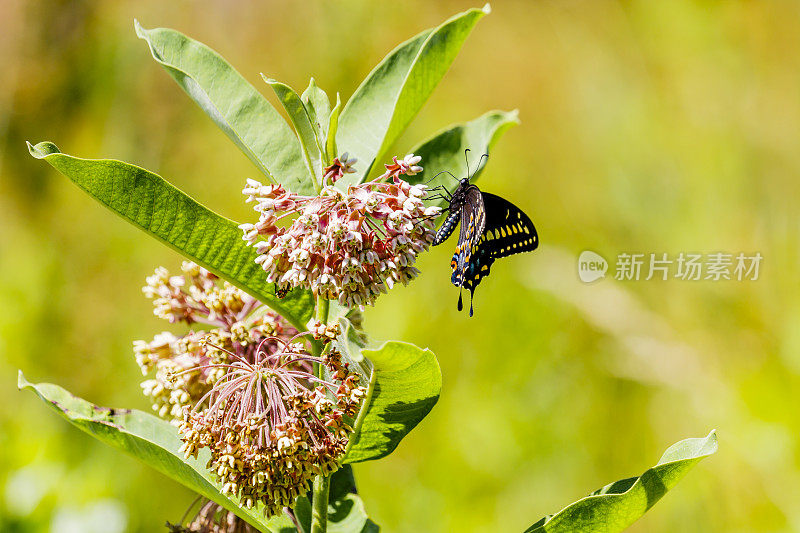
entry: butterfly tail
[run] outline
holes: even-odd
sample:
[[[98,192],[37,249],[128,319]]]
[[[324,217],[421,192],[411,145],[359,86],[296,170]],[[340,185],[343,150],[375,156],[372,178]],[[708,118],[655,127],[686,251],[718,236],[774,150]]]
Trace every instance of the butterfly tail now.
[[[463,264],[463,259],[457,249],[451,260],[451,266],[453,269],[451,276],[451,283],[459,288],[459,296],[457,304],[457,311],[463,311],[463,304],[462,293],[464,280],[463,269],[459,267]]]
[[[470,309],[469,316],[472,317],[473,317],[474,312],[473,305],[473,297],[474,293],[473,290],[470,290]]]

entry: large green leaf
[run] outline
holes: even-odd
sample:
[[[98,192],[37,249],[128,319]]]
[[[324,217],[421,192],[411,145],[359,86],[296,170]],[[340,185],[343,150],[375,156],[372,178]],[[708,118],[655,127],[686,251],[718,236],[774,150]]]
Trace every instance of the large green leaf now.
[[[164,28],[146,29],[135,22],[136,35],[146,41],[155,60],[164,67],[179,85],[234,142],[262,172],[275,182],[280,182],[293,191],[305,194],[314,194],[314,189],[309,172],[304,164],[298,139],[285,121],[263,96],[214,50],[176,31]]]
[[[436,134],[412,149],[411,152],[422,157],[421,164],[425,171],[407,179],[411,183],[429,182],[430,187],[444,185],[451,190],[457,184],[452,177],[441,172],[447,171],[459,178],[466,177],[465,149],[469,149],[469,170],[473,173],[472,180],[476,180],[488,161],[481,155],[489,153],[493,145],[508,128],[519,123],[517,110],[509,112],[499,111],[491,111],[469,122],[452,126]],[[432,204],[440,204],[444,201],[440,200]]]
[[[322,161],[323,155],[318,140],[317,129],[307,108],[297,93],[287,85],[264,76],[264,81],[272,88],[286,110],[298,134],[306,163],[313,175],[315,181],[317,176],[322,176]]]
[[[375,162],[397,139],[418,112],[451,65],[465,40],[478,20],[489,12],[488,4],[482,9],[472,9],[452,17],[436,28],[428,29],[400,45],[384,58],[357,89],[341,113],[336,141],[340,151],[349,153],[357,158],[356,173],[342,178],[343,184],[352,183],[365,178]]]
[[[61,153],[53,143],[43,142],[35,146],[27,145],[32,156],[45,160],[94,198],[120,216],[194,261],[264,302],[303,331],[313,312],[313,298],[309,291],[294,289],[283,300],[276,297],[274,284],[267,283],[265,274],[255,262],[256,252],[243,241],[236,223],[211,211],[157,175],[139,167],[115,160],[81,159]]]
[[[575,531],[601,533],[612,533],[622,531],[643,515],[649,509],[689,471],[699,460],[717,452],[717,438],[714,430],[705,438],[692,438],[681,441],[668,448],[656,466],[649,469],[640,476],[621,480],[606,486],[567,507],[554,515],[543,518],[526,530],[526,533],[566,533]]]
[[[355,429],[344,462],[351,463],[376,459],[386,456],[394,450],[405,435],[409,433],[430,411],[438,400],[442,384],[441,371],[433,352],[405,342],[391,341],[376,349],[362,349],[360,353],[371,362],[372,368],[367,396],[356,421]]]
[[[100,407],[75,396],[59,386],[45,383],[35,384],[28,382],[20,371],[18,379],[18,388],[31,390],[59,414],[75,426],[103,442],[134,457],[201,495],[216,502],[262,531],[282,532],[280,525],[287,520],[281,516],[266,520],[261,507],[248,510],[239,506],[236,499],[223,495],[211,474],[204,466],[208,459],[207,449],[196,459],[185,459],[180,451],[181,442],[176,428],[169,423],[150,414],[135,410]]]

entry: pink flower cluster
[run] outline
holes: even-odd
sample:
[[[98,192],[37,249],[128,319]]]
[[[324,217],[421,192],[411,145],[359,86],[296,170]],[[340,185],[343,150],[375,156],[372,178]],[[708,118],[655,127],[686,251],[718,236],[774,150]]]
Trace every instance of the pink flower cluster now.
[[[299,332],[282,318],[242,291],[222,281],[213,274],[191,262],[183,262],[181,275],[173,276],[161,267],[148,280],[143,292],[152,299],[156,314],[169,321],[210,326],[205,330],[189,330],[183,337],[164,331],[150,342],[134,341],[134,352],[143,374],[156,373],[141,386],[160,416],[178,425],[185,455],[195,457],[203,447],[211,451],[207,466],[220,483],[224,493],[236,496],[245,507],[261,505],[266,516],[278,514],[285,508],[293,508],[299,495],[307,493],[314,478],[338,470],[353,430],[351,424],[367,391],[356,368],[352,368],[333,343],[341,334],[341,327],[312,320],[308,324],[309,331]],[[244,522],[210,503],[203,505],[190,527],[170,526],[173,531],[248,531]],[[310,334],[322,348],[315,355],[307,338]],[[315,365],[325,368],[324,379],[312,373]]]
[[[208,448],[212,454],[207,466],[221,484],[223,493],[237,497],[247,509],[262,503],[265,516],[274,516],[286,508],[293,508],[299,495],[307,493],[314,478],[319,475],[327,476],[338,469],[353,429],[347,422],[356,416],[366,388],[360,385],[361,376],[351,369],[331,343],[340,333],[339,328],[313,324],[313,331],[326,347],[321,355],[315,356],[307,351],[303,342],[294,342],[309,332],[304,332],[287,341],[274,337],[265,338],[256,348],[252,357],[242,357],[222,349],[230,356],[227,363],[205,365],[225,370],[225,374],[191,410],[186,410],[180,432],[186,457],[196,457],[201,449]],[[324,366],[329,377],[323,380],[304,369],[314,364]]]
[[[406,284],[419,273],[414,266],[418,254],[429,247],[435,235],[434,218],[441,212],[438,207],[425,207],[423,200],[428,192],[425,185],[411,185],[401,179],[401,175],[414,175],[422,170],[419,156],[409,155],[386,166],[387,172],[374,180],[349,187],[345,193],[330,185],[350,169],[353,162],[344,154],[326,169],[324,186],[318,196],[303,196],[287,190],[282,185],[264,185],[254,180],[248,180],[243,192],[259,214],[259,221],[255,224],[241,224],[245,240],[256,247],[259,254],[257,261],[267,273],[267,279],[283,291],[298,287],[310,289],[319,297],[338,300],[340,304],[349,307],[371,305],[379,295],[398,282]]]
[[[265,339],[278,338],[284,343],[299,333],[280,316],[270,311],[257,314],[253,312],[261,307],[261,303],[193,262],[183,261],[181,275],[172,275],[163,267],[157,268],[143,289],[144,294],[153,300],[154,314],[172,323],[182,322],[188,325],[204,324],[208,328],[189,330],[181,336],[166,331],[155,336],[152,341],[136,340],[133,344],[134,355],[143,375],[155,374],[141,384],[144,394],[151,400],[154,411],[160,416],[174,422],[182,420],[186,408],[193,407],[225,373],[223,368],[212,364],[227,363],[230,359],[227,351],[250,360],[255,357],[256,348],[276,350],[280,342],[263,343]]]

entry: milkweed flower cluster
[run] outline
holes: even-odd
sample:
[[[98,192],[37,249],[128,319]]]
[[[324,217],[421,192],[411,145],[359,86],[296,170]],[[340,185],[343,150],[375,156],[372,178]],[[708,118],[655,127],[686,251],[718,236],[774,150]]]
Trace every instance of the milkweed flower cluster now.
[[[181,337],[167,332],[156,335],[152,342],[136,341],[133,346],[137,361],[144,374],[155,371],[156,376],[141,385],[160,415],[178,424],[186,457],[196,457],[202,447],[211,451],[208,468],[218,478],[224,493],[237,497],[246,508],[261,504],[267,516],[294,506],[297,496],[307,492],[315,475],[327,475],[338,469],[352,429],[348,422],[355,417],[366,389],[359,385],[360,375],[350,369],[332,343],[341,333],[339,326],[310,321],[309,331],[299,332],[274,313],[266,311],[256,300],[193,263],[184,262],[181,276],[172,276],[162,267],[149,277],[143,292],[154,301],[155,314],[170,321],[213,326],[208,330],[194,330]],[[209,524],[215,523],[220,531],[239,531],[245,524],[234,516],[224,517],[206,504],[192,522],[207,524],[197,531],[214,531]],[[311,355],[306,337],[317,339],[321,355]],[[325,367],[324,379],[313,374],[314,365]],[[221,520],[231,521],[224,529]]]
[[[435,235],[434,219],[440,212],[439,207],[426,207],[423,202],[428,190],[425,185],[411,185],[399,177],[421,172],[420,157],[412,154],[386,165],[386,172],[374,180],[348,187],[345,193],[331,185],[350,170],[354,161],[343,154],[325,169],[322,190],[318,196],[305,196],[294,193],[279,185],[265,185],[249,178],[243,192],[259,214],[258,223],[241,225],[244,240],[255,246],[258,253],[257,261],[267,274],[268,281],[276,284],[281,292],[297,287],[309,289],[319,297],[338,300],[340,304],[349,307],[371,305],[377,297],[398,282],[406,284],[419,274],[414,266],[417,255],[429,247]]]
[[[173,276],[163,267],[158,267],[153,275],[148,277],[143,292],[153,300],[154,314],[172,323],[203,324],[209,329],[191,330],[181,337],[167,331],[156,335],[150,342],[139,340],[133,342],[134,356],[144,375],[154,373],[153,377],[142,382],[143,393],[151,400],[154,409],[161,417],[177,423],[182,419],[185,408],[193,406],[225,372],[221,368],[209,367],[209,363],[227,363],[229,358],[225,351],[210,346],[206,341],[243,357],[251,357],[257,345],[266,338],[275,337],[284,341],[295,336],[299,332],[274,312],[266,312],[256,318],[247,318],[261,305],[259,301],[226,282],[221,282],[215,275],[191,262],[185,261],[182,266],[182,274]]]
[[[265,339],[258,347],[253,360],[230,354],[232,363],[208,366],[226,368],[226,375],[214,383],[211,390],[194,409],[186,412],[181,430],[184,445],[182,449],[187,457],[196,457],[199,449],[208,448],[212,454],[208,466],[222,484],[222,492],[237,497],[244,506],[249,508],[261,503],[268,517],[294,505],[296,498],[309,490],[311,481],[318,475],[328,475],[339,468],[339,462],[345,451],[352,428],[346,421],[355,416],[366,389],[359,385],[360,375],[350,370],[339,352],[329,346],[332,338],[339,334],[338,328],[328,332],[316,324],[313,329],[327,334],[321,339],[327,347],[321,356],[312,356],[301,342],[282,342],[276,338]],[[322,379],[305,370],[308,364],[324,365],[328,378]]]

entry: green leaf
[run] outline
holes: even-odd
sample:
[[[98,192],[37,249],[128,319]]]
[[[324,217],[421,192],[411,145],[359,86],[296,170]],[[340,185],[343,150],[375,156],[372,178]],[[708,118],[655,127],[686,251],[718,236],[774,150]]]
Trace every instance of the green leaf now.
[[[367,395],[357,419],[344,462],[351,463],[376,459],[386,456],[394,450],[405,435],[409,433],[430,411],[438,400],[442,384],[441,371],[433,352],[405,342],[391,341],[376,349],[362,349],[361,354],[373,363]]]
[[[331,492],[328,508],[328,514],[327,533],[351,533],[376,532],[380,530],[367,516],[363,502],[359,496],[351,491],[335,497]],[[307,497],[300,496],[295,509],[295,514],[302,532],[311,532],[311,503]],[[288,531],[295,531],[294,527]]]
[[[315,185],[317,180],[316,176],[322,176],[322,156],[317,136],[317,128],[313,122],[308,109],[304,104],[300,97],[291,87],[275,80],[264,77],[264,81],[271,86],[276,95],[286,110],[293,125],[299,137],[306,163],[313,177]]]
[[[324,90],[317,86],[312,76],[309,86],[302,94],[301,98],[306,108],[314,126],[314,130],[317,135],[318,145],[323,152],[325,147],[328,133],[329,119],[331,113],[330,102],[328,97]]]
[[[329,499],[332,501],[340,499],[351,493],[355,494],[357,493],[355,477],[351,465],[346,464],[331,475],[331,478],[329,492]]]
[[[357,89],[341,113],[337,141],[340,150],[348,152],[358,159],[357,172],[342,178],[344,185],[362,180],[367,177],[374,163],[397,139],[416,115],[451,65],[465,40],[478,20],[490,11],[488,4],[482,9],[470,9],[449,19],[438,27],[426,30],[400,45],[384,58]]]
[[[207,449],[196,459],[184,459],[183,454],[179,451],[181,444],[176,427],[165,421],[150,414],[135,410],[99,407],[73,395],[59,386],[45,383],[35,384],[28,382],[20,370],[18,377],[18,388],[31,390],[70,423],[108,445],[127,453],[201,495],[216,502],[262,531],[280,532],[278,525],[286,519],[280,516],[269,520],[265,518],[261,506],[248,510],[239,506],[236,499],[222,494],[211,474],[204,466],[208,459]]]
[[[330,114],[326,139],[326,150],[329,164],[339,155],[337,152],[336,136],[338,128],[338,123],[341,107],[341,101],[339,93],[337,91],[336,100],[336,104]]]
[[[640,476],[617,481],[572,504],[554,515],[545,517],[527,529],[525,533],[564,533],[578,531],[609,533],[622,531],[639,518],[669,490],[701,459],[715,453],[717,449],[717,438],[714,430],[705,438],[692,438],[681,441],[668,448],[657,465],[647,470]]]
[[[335,532],[349,532],[358,533],[363,530],[368,520],[363,503],[357,495],[355,480],[351,466],[348,464],[343,466],[331,475],[329,493],[328,520],[328,531]],[[295,515],[302,532],[310,532],[312,519],[311,491],[307,495],[299,497],[296,503]]]
[[[447,171],[459,178],[466,176],[465,149],[469,149],[469,166],[473,181],[479,176],[487,162],[487,158],[482,158],[482,154],[488,154],[495,143],[508,128],[519,123],[518,112],[514,110],[509,112],[499,111],[491,111],[469,122],[452,126],[436,134],[412,149],[411,153],[421,156],[424,171],[412,177],[405,177],[411,184],[427,182],[432,179],[428,185],[432,187],[444,184],[449,190],[456,184],[452,177],[440,172]],[[431,204],[442,204],[443,200]]]
[[[147,42],[154,59],[165,68],[178,84],[248,157],[258,168],[274,182],[280,182],[293,191],[303,194],[312,194],[315,190],[301,156],[301,150],[297,137],[280,115],[259,92],[216,52],[207,46],[176,31],[164,28],[146,29],[134,21],[137,35]]]
[[[368,524],[374,525],[368,518],[363,502],[360,497],[356,494],[349,493],[339,499],[330,501],[328,509],[328,518],[327,533],[360,533],[365,530],[370,531],[374,529],[368,529]],[[376,525],[374,531],[378,531]]]
[[[115,160],[81,159],[61,153],[53,143],[43,142],[34,146],[28,145],[31,156],[45,160],[91,196],[127,221],[268,305],[303,332],[313,313],[313,298],[310,292],[296,289],[280,300],[275,294],[275,286],[267,282],[264,273],[255,262],[258,253],[243,241],[236,223],[211,211],[157,175],[139,167]]]

